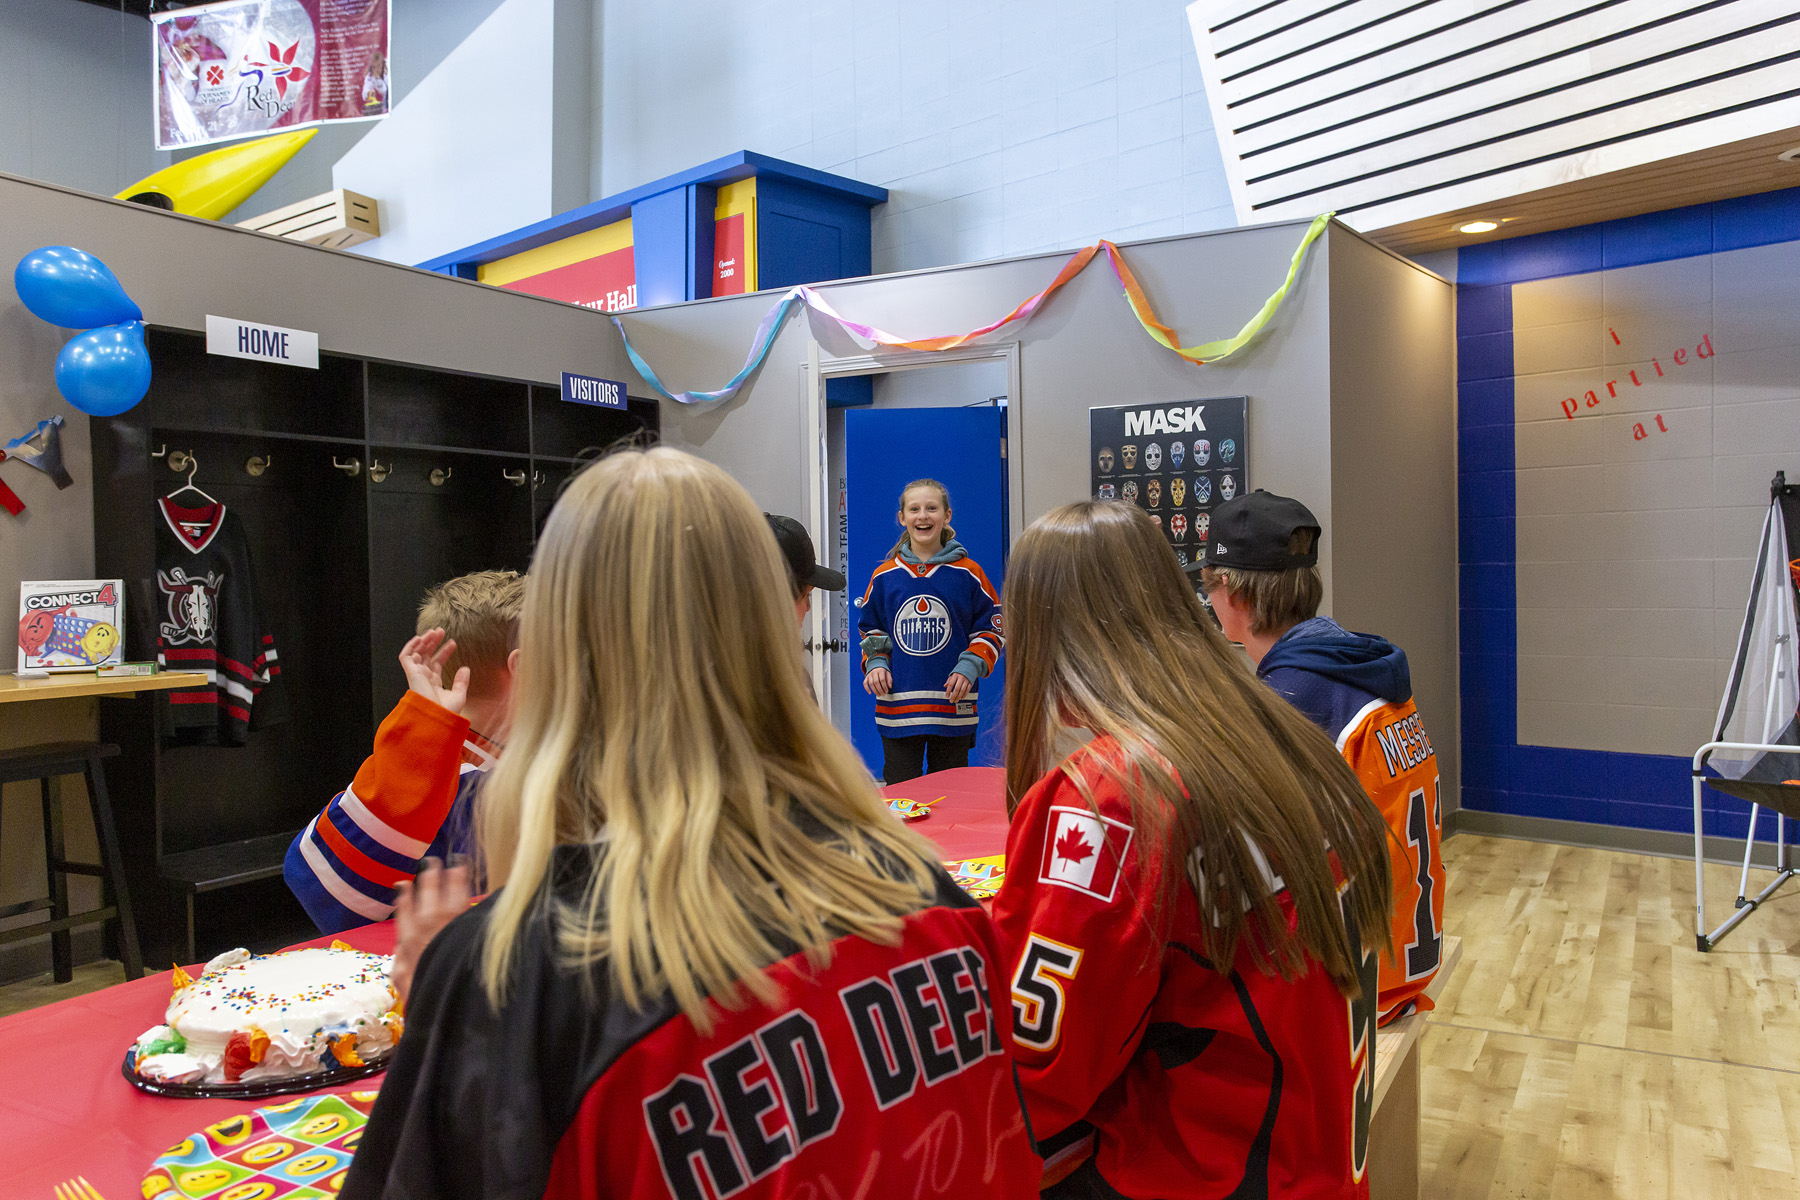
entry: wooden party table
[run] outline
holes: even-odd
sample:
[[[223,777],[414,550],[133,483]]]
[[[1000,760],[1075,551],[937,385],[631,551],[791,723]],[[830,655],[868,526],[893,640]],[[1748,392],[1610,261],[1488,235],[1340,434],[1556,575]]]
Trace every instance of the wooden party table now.
[[[46,678],[20,678],[16,675],[0,675],[0,704],[37,700],[50,700],[100,696],[119,696],[151,691],[204,687],[208,679],[203,673],[182,671],[162,672],[150,675],[122,676],[116,675],[100,676],[90,671],[51,674]]]

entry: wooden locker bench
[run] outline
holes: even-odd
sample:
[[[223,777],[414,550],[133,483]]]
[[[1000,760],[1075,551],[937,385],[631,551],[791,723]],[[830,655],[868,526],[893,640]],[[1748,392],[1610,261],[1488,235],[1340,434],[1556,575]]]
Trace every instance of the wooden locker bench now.
[[[1371,1200],[1419,1200],[1420,1186],[1421,1073],[1419,1043],[1428,1021],[1427,1013],[1407,1016],[1378,1031],[1376,1043],[1374,1112],[1370,1128],[1369,1169]],[[1435,1001],[1461,960],[1462,942],[1459,937],[1445,936],[1442,964],[1425,993]]]

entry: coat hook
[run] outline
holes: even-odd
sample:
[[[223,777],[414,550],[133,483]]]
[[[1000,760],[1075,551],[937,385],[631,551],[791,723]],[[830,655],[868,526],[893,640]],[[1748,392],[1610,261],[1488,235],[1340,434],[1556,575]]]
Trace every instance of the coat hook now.
[[[272,455],[268,454],[251,456],[245,463],[245,471],[253,477],[258,477],[264,473],[272,463]]]
[[[434,486],[442,486],[452,476],[452,468],[433,468],[428,475],[429,482]]]
[[[534,470],[532,474],[532,486],[534,490],[544,482],[545,478],[545,473],[541,470]]]
[[[523,486],[527,481],[527,474],[523,469],[516,472],[508,471],[503,467],[502,472],[503,478],[515,486]]]
[[[159,459],[166,458],[168,451],[166,443],[160,445],[158,450],[150,453],[150,457]]]
[[[361,472],[362,466],[359,458],[353,456],[346,462],[339,462],[335,454],[331,457],[333,467],[342,471],[349,477],[354,478]]]
[[[372,457],[369,467],[369,475],[371,480],[376,483],[384,481],[391,472],[392,464],[384,465]]]
[[[188,470],[190,464],[194,461],[191,453],[180,450],[172,450],[166,454],[166,465],[174,472],[180,472]]]

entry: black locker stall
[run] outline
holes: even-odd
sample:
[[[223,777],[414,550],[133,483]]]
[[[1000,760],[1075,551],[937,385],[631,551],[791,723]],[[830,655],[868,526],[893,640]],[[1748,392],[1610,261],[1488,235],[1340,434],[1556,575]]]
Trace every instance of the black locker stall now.
[[[266,950],[305,936],[311,927],[279,876],[291,838],[355,775],[379,723],[405,689],[395,655],[413,630],[417,605],[426,588],[451,576],[486,568],[527,569],[536,534],[563,484],[581,463],[625,438],[655,438],[659,416],[655,402],[632,399],[626,412],[563,402],[558,388],[322,353],[317,371],[209,355],[198,333],[152,330],[153,384],[144,402],[119,417],[91,421],[97,574],[127,580],[127,659],[154,659],[160,603],[155,583],[156,499],[192,481],[239,517],[249,543],[256,584],[281,663],[286,719],[253,728],[246,747],[167,745],[168,697],[102,704],[102,736],[126,749],[111,767],[114,801],[147,963],[199,959],[238,944]]]

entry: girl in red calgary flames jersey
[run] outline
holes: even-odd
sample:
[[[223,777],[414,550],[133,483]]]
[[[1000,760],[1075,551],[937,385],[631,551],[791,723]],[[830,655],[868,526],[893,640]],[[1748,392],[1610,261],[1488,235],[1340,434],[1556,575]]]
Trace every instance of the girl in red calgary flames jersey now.
[[[1356,931],[1386,931],[1391,885],[1382,819],[1326,736],[1256,680],[1201,609],[1162,533],[1133,505],[1089,501],[1053,510],[1024,534],[1011,556],[1005,596],[1013,663],[1007,682],[1008,869],[993,910],[1005,950],[1021,1086],[1045,1168],[1044,1192],[1057,1197],[1364,1197],[1368,1121],[1372,1105],[1376,959]],[[1055,749],[1079,729],[1093,740],[1059,762]]]

